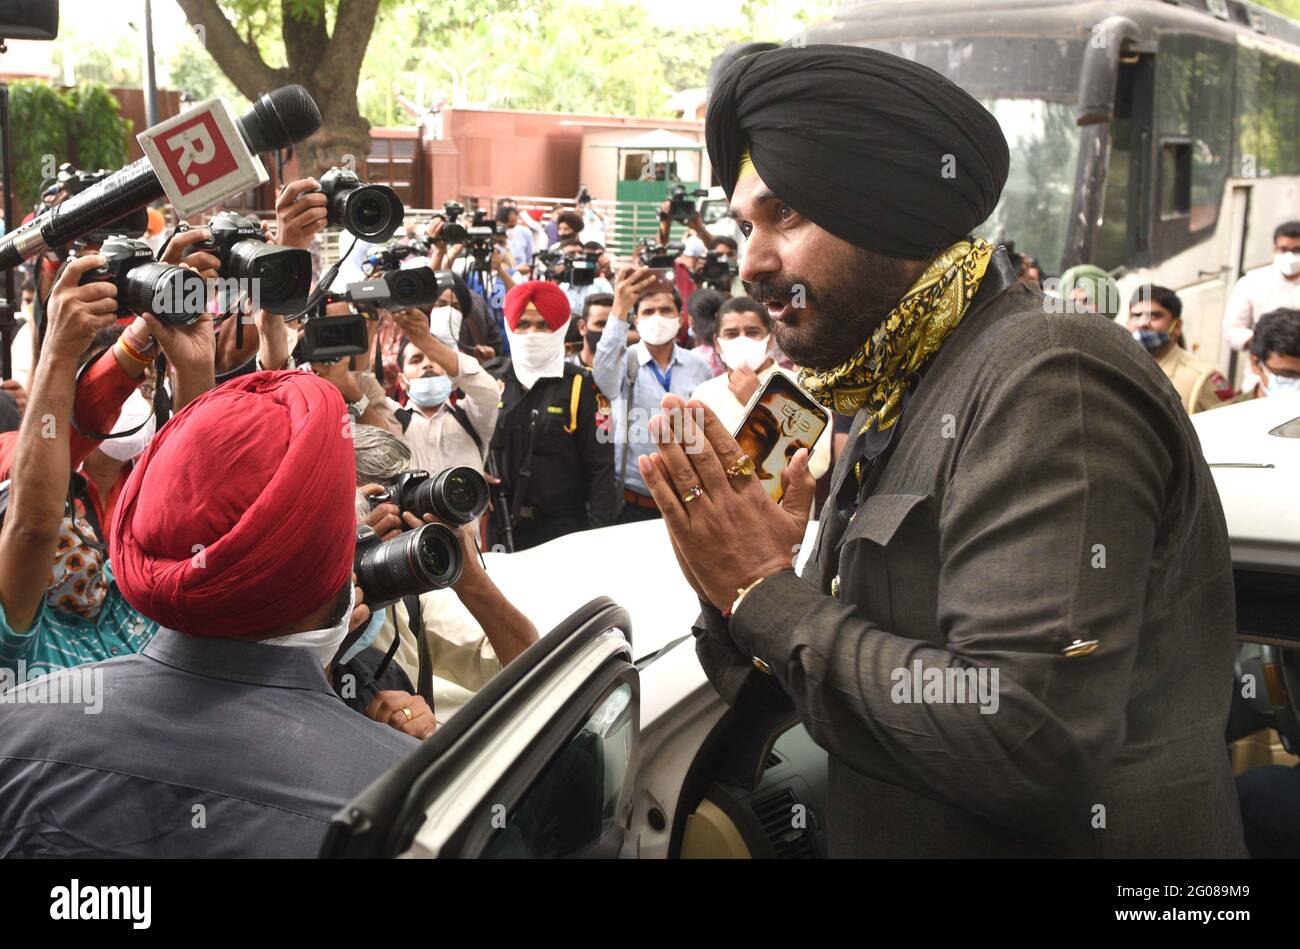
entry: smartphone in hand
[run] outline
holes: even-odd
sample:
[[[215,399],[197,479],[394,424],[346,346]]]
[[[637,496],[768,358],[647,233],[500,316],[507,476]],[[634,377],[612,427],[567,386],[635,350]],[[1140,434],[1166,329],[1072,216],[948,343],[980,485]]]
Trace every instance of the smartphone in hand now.
[[[806,448],[810,453],[829,424],[829,413],[785,374],[776,370],[751,398],[746,415],[733,434],[742,451],[751,458],[755,466],[755,475],[770,496],[778,502],[782,495],[781,474],[799,448]]]

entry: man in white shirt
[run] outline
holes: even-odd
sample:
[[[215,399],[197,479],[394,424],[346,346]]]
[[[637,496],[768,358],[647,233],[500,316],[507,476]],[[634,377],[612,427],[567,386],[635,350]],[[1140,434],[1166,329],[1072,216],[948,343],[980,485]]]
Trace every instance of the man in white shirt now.
[[[1274,256],[1272,265],[1249,272],[1240,278],[1232,290],[1225,312],[1224,323],[1224,337],[1233,350],[1244,351],[1248,349],[1255,325],[1261,316],[1274,310],[1300,308],[1300,219],[1280,224],[1274,232]]]
[[[401,436],[411,450],[413,466],[435,474],[449,467],[464,465],[483,471],[484,451],[491,441],[498,415],[499,389],[497,383],[474,358],[451,348],[430,332],[429,319],[421,310],[409,309],[395,313],[394,318],[407,337],[398,349],[399,381],[408,396],[409,405],[394,412],[403,428]],[[448,400],[457,388],[465,396],[454,407]]]

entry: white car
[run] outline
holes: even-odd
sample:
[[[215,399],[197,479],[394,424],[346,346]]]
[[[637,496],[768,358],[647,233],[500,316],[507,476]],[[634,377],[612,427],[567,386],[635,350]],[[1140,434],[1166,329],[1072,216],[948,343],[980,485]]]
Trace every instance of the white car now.
[[[488,571],[512,602],[525,604],[537,628],[553,630],[509,665],[414,752],[337,815],[322,854],[328,856],[824,856],[823,815],[827,757],[793,718],[763,723],[734,717],[704,676],[690,635],[700,604],[676,564],[663,522],[652,521],[572,534],[526,552],[486,555]]]
[[[1215,477],[1228,526],[1233,561],[1239,645],[1236,670],[1239,686],[1234,691],[1234,709],[1229,728],[1235,738],[1267,726],[1278,730],[1283,746],[1294,754],[1300,747],[1300,645],[1300,394],[1286,394],[1248,401],[1192,416],[1204,454]],[[1243,690],[1246,675],[1252,677],[1258,688]]]

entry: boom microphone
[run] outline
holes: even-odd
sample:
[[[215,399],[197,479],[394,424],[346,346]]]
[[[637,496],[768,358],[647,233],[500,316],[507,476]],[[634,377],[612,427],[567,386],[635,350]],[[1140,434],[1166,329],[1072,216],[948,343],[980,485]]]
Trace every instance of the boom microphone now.
[[[65,246],[83,235],[110,224],[164,195],[164,188],[145,157],[114,173],[95,186],[69,198],[0,239],[0,270],[9,269],[48,250]],[[261,96],[236,123],[249,150],[256,155],[278,148],[284,148],[308,138],[320,128],[322,121],[316,102],[302,85],[290,85]]]

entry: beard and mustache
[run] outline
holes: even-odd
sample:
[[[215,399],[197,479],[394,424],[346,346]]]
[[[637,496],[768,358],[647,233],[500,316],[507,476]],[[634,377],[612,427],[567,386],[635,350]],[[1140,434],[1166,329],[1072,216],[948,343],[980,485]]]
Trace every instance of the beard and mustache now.
[[[793,307],[793,321],[773,320],[773,332],[782,351],[797,365],[821,371],[840,365],[860,350],[918,276],[922,262],[890,257],[855,246],[853,262],[841,271],[842,279],[816,288],[796,275],[779,279],[743,283],[748,295],[761,304],[785,304],[801,297],[803,306]],[[815,310],[815,318],[806,313],[810,309]]]

